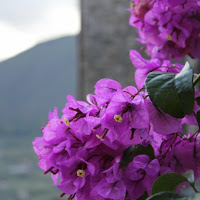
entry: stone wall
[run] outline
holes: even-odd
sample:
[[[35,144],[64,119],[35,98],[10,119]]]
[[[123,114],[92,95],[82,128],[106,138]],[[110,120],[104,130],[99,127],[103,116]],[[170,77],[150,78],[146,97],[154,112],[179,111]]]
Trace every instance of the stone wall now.
[[[79,99],[85,99],[86,93],[94,93],[94,85],[99,79],[104,78],[109,78],[114,79],[120,82],[123,86],[130,85],[134,85],[134,69],[129,59],[129,49],[133,48],[137,48],[141,45],[134,40],[137,36],[135,28],[130,27],[128,23],[129,19],[129,12],[126,10],[129,6],[129,1],[113,0],[81,0],[82,22],[82,29],[79,40],[80,48],[79,83]]]

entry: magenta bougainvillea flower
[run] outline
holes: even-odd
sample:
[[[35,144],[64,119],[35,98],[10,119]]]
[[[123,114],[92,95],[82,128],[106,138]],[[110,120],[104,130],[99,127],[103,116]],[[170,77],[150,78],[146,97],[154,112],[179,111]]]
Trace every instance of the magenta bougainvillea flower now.
[[[135,157],[133,161],[129,164],[126,170],[124,180],[127,184],[127,188],[129,197],[129,199],[136,200],[144,194],[144,192],[149,192],[147,193],[151,194],[151,187],[158,176],[160,171],[160,165],[158,160],[156,159],[151,160],[147,155],[140,155]]]
[[[117,82],[109,79],[101,79],[95,86],[95,95],[88,95],[88,99],[89,103],[77,101],[69,94],[67,98],[68,102],[63,110],[63,115],[60,119],[57,113],[57,109],[49,113],[49,121],[43,129],[43,136],[35,139],[33,143],[34,149],[40,160],[39,167],[44,170],[44,174],[51,173],[56,187],[63,191],[61,195],[67,194],[80,200],[80,196],[84,197],[84,192],[91,191],[90,199],[122,199],[126,196],[127,186],[124,180],[124,169],[119,167],[119,163],[124,150],[132,144],[147,144],[152,138],[148,131],[150,126],[149,119],[149,113],[145,103],[145,93],[136,89],[135,87],[131,86],[122,89],[121,85]]]
[[[62,117],[60,119],[57,113],[57,109],[49,113],[49,121],[43,129],[43,136],[36,138],[33,142],[33,147],[39,159],[39,166],[44,172],[44,174],[51,173],[55,186],[59,188],[62,192],[60,196],[70,195],[69,200],[75,198],[76,200],[85,199],[92,200],[117,199],[115,200],[129,199],[136,200],[145,193],[151,194],[151,190],[153,183],[160,173],[165,173],[171,171],[181,173],[193,166],[196,159],[191,158],[194,147],[198,146],[199,140],[194,138],[190,139],[180,137],[182,123],[192,123],[197,125],[196,118],[191,115],[181,119],[177,119],[164,113],[156,108],[152,103],[147,95],[146,91],[142,89],[139,90],[132,86],[122,88],[118,82],[110,79],[101,79],[95,86],[95,95],[91,94],[87,96],[88,103],[82,101],[78,101],[71,95],[67,96],[67,103],[64,108]],[[144,81],[141,77],[145,77],[149,70],[167,71],[171,70],[175,73],[181,69],[171,67],[171,62],[167,61],[162,62],[167,64],[163,67],[160,67],[161,60],[144,60],[137,51],[132,51],[131,54],[134,64],[141,75],[139,80]],[[138,155],[125,166],[121,164],[124,151],[132,145],[140,145],[145,147],[150,144],[154,147],[156,157],[153,159],[146,155]],[[189,150],[186,153],[191,160],[190,165],[184,161],[180,161],[182,167],[178,168],[177,160],[171,161],[173,155],[181,160],[185,153],[181,155],[183,147]],[[173,137],[176,137],[173,145],[169,145]],[[199,107],[196,103],[194,113],[196,112]],[[196,169],[195,174],[199,174]],[[199,93],[195,94],[198,98]],[[199,157],[198,153],[194,156]]]
[[[172,64],[170,60],[161,60],[157,58],[148,60],[142,57],[140,53],[138,51],[134,50],[130,50],[129,56],[131,61],[133,65],[136,69],[135,76],[135,81],[138,88],[140,89],[144,86],[145,80],[148,74],[151,72],[155,71],[172,73],[176,73],[180,72],[183,67],[183,65],[178,63]]]
[[[179,60],[183,58],[187,54],[194,58],[200,57],[200,22],[199,18],[200,14],[200,0],[180,0],[176,1],[172,0],[132,0],[131,3],[132,7],[130,10],[131,15],[130,18],[130,25],[135,27],[138,29],[138,33],[140,37],[138,41],[144,45],[148,53],[152,58],[167,59],[175,59]]]
[[[155,147],[154,148],[157,153],[157,157],[163,169],[181,174],[182,174],[188,170],[192,169],[196,178],[200,177],[200,170],[199,172],[200,164],[200,156],[199,152],[200,144],[199,146],[200,141],[199,132],[195,133],[197,134],[189,134],[189,136],[181,136],[180,134],[170,135],[169,135],[165,138],[163,138],[161,143],[154,143]]]
[[[193,170],[196,180],[200,175],[200,92],[194,92],[194,87],[200,79],[200,75],[196,75],[188,63],[184,66],[178,63],[172,64],[171,59],[181,59],[187,54],[194,58],[200,57],[200,0],[132,0],[130,24],[138,29],[139,41],[144,44],[148,53],[152,58],[148,60],[142,57],[140,53],[135,50],[130,50],[130,60],[136,69],[135,80],[137,87],[129,86],[123,88],[119,82],[109,79],[101,79],[95,85],[94,94],[87,94],[87,101],[78,101],[71,95],[67,95],[67,102],[62,111],[62,117],[58,116],[57,107],[53,112],[49,112],[49,121],[42,130],[43,135],[33,140],[33,148],[39,159],[38,166],[47,174],[51,174],[54,185],[62,191],[60,197],[68,196],[67,200],[134,200],[143,199],[151,195],[153,183],[160,175],[170,172],[181,174],[188,170]],[[153,93],[156,99],[164,90],[164,95],[153,104],[154,99],[148,87],[148,80],[145,87],[145,80],[149,72],[160,72],[168,77],[167,82],[161,82],[157,73],[153,73],[149,77],[156,76],[149,81],[157,80],[157,85],[153,85]],[[182,127],[185,124],[193,125],[199,128],[194,133],[184,134]],[[167,109],[176,101],[176,106],[169,108],[180,112],[177,116],[170,112],[164,113],[160,104],[160,99]],[[189,104],[189,108],[185,109],[185,104]],[[190,94],[192,101],[186,97]],[[162,91],[158,90],[161,86]]]

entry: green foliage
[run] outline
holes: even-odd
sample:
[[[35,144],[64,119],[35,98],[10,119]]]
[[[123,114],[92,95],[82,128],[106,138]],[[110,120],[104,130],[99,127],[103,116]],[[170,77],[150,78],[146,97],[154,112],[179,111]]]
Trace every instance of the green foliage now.
[[[199,106],[200,106],[200,97],[195,98],[196,101]]]
[[[187,171],[182,175],[192,184],[194,184],[195,180],[194,179],[194,174],[193,170],[189,170]]]
[[[148,197],[148,195],[146,191],[138,200],[146,200]]]
[[[194,186],[198,193],[199,191],[200,193],[200,178],[198,178],[194,184]]]
[[[148,198],[147,200],[199,200],[200,198],[200,194],[198,193],[195,194],[191,196],[187,196],[182,194],[179,194],[171,192],[163,192],[156,194]]]
[[[180,193],[187,196],[192,196],[196,193],[195,192],[194,188],[190,185],[189,186],[185,186],[183,187],[182,185],[181,190],[181,192]]]
[[[129,163],[131,163],[135,156],[144,154],[149,156],[152,160],[153,159],[155,158],[154,151],[154,150],[150,144],[146,147],[145,147],[141,145],[132,145],[127,148],[123,153],[122,158],[120,162],[120,167],[124,167],[128,166]]]
[[[188,180],[183,176],[179,174],[173,173],[166,173],[168,174],[161,175],[155,182],[152,189],[152,194],[154,194],[165,191],[171,192],[175,192],[179,184],[183,183],[184,182],[188,182]]]
[[[145,84],[150,98],[154,105],[157,106],[166,113],[167,113],[174,117],[178,118],[182,118],[186,115],[190,115],[193,111],[194,103],[194,94],[193,77],[194,73],[192,68],[189,64],[188,62],[187,62],[181,72],[177,74],[172,73],[158,72],[152,72],[148,74]]]
[[[195,18],[200,21],[200,16],[198,15],[196,15]]]
[[[140,145],[136,145],[134,151],[134,156],[140,155],[144,154],[149,156],[153,161],[154,157],[155,159],[154,150],[150,144],[149,145],[145,147],[145,146]]]
[[[190,171],[185,172],[183,176],[179,174],[173,173],[168,173],[161,176],[156,180],[153,186],[152,191],[152,196],[146,199],[149,200],[199,200],[200,198],[200,192],[199,194],[200,188],[200,179],[194,180],[194,174],[192,170],[188,170]],[[187,183],[181,187],[181,191],[180,194],[177,194],[176,191],[178,187],[179,185],[183,183]]]
[[[134,152],[133,154],[135,146],[133,145],[132,145],[128,147],[123,153],[120,163],[120,168],[128,166],[129,163],[132,162],[132,161],[134,157]]]
[[[200,130],[200,108],[199,108],[196,114],[196,117],[199,127]]]
[[[147,200],[188,200],[186,196],[184,195],[171,192],[162,192],[158,193],[148,198]]]

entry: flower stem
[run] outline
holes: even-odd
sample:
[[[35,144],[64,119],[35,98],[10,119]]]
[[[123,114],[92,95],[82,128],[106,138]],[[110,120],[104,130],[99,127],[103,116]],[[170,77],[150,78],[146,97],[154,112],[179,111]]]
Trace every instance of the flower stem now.
[[[194,87],[200,80],[200,74],[198,74],[198,75],[195,79],[193,83]]]

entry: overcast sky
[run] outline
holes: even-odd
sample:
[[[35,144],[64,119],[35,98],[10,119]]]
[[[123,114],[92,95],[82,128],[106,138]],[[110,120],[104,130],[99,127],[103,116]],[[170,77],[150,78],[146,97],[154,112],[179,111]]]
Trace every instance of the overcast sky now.
[[[0,61],[13,56],[33,46],[39,42],[44,41],[66,35],[78,34],[80,30],[80,16],[79,5],[78,0],[5,0],[0,0]]]

